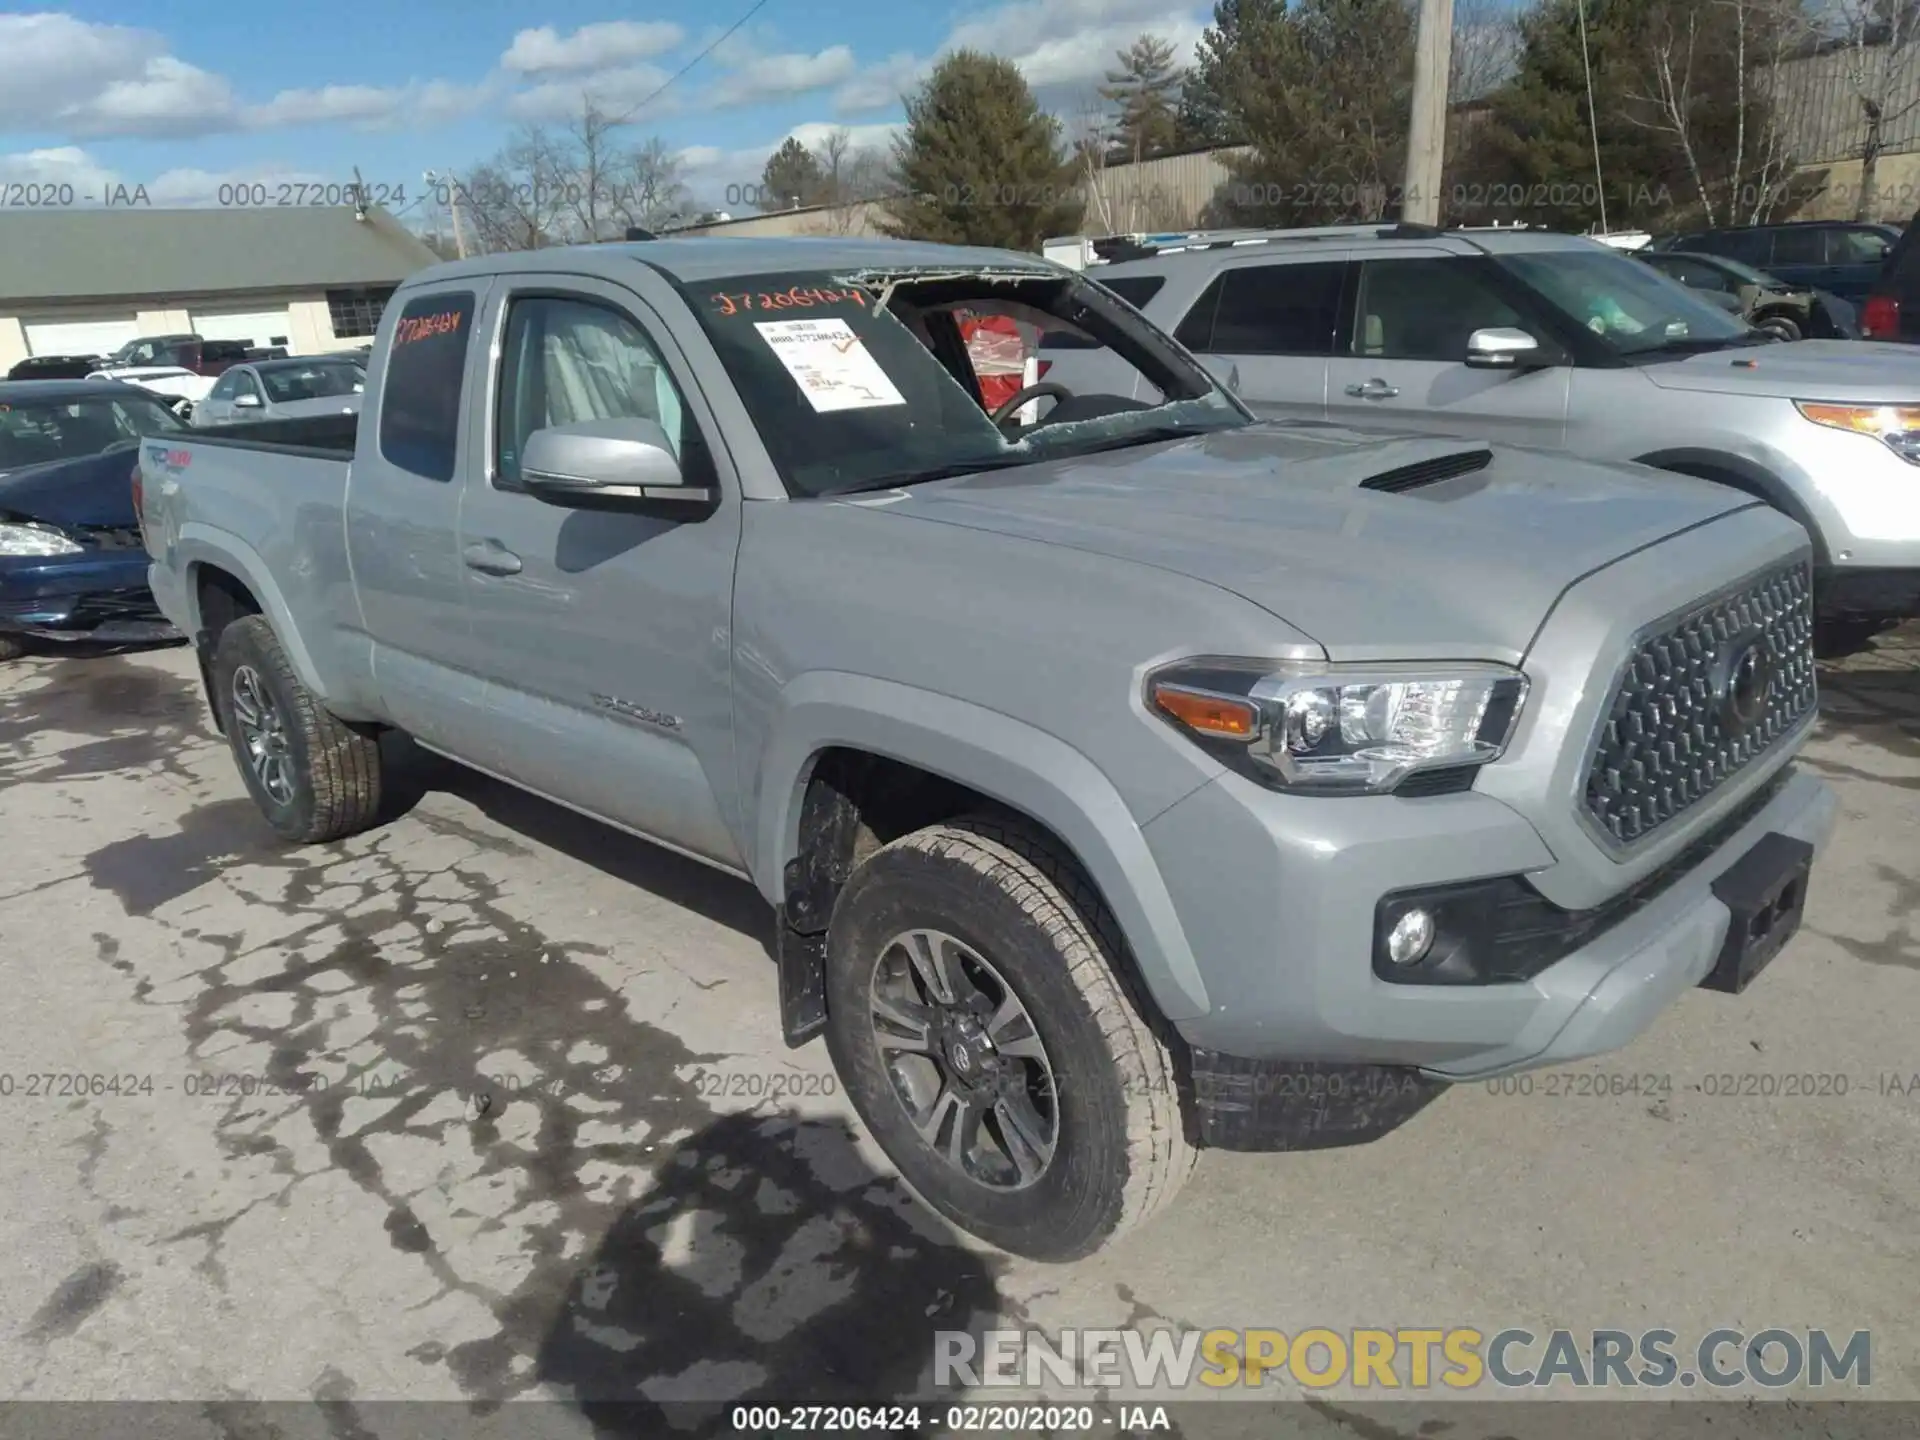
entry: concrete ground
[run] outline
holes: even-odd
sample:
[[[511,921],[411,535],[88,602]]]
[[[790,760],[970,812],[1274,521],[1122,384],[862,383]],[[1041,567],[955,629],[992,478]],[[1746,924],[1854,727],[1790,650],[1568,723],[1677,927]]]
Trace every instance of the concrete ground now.
[[[750,888],[460,769],[414,756],[391,824],[337,847],[292,851],[272,841],[207,723],[188,651],[28,660],[0,670],[0,1355],[0,1398],[194,1400],[204,1435],[254,1435],[221,1407],[259,1400],[335,1400],[326,1434],[384,1435],[373,1401],[557,1398],[579,1434],[598,1400],[873,1398],[910,1391],[925,1377],[936,1329],[1128,1325],[1672,1329],[1686,1342],[1719,1325],[1872,1331],[1874,1396],[1920,1402],[1920,633],[1908,632],[1826,675],[1824,725],[1806,760],[1837,786],[1845,813],[1798,939],[1745,997],[1692,993],[1630,1050],[1508,1094],[1461,1086],[1396,1134],[1366,1149],[1287,1156],[1207,1155],[1178,1207],[1091,1262],[1037,1267],[959,1244],[895,1186],[838,1095],[823,1049],[781,1045],[765,909]],[[1396,1417],[1323,1395],[1247,1433],[1393,1436],[1575,1433],[1568,1418],[1458,1423],[1460,1399],[1438,1394]]]

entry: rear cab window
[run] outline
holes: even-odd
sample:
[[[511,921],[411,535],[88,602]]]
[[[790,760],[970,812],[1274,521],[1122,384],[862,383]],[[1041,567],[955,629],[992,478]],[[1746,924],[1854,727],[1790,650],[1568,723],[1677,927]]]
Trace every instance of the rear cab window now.
[[[463,384],[476,301],[474,291],[438,291],[410,299],[396,322],[389,346],[379,413],[379,451],[384,460],[415,475],[442,482],[451,481],[455,472]]]

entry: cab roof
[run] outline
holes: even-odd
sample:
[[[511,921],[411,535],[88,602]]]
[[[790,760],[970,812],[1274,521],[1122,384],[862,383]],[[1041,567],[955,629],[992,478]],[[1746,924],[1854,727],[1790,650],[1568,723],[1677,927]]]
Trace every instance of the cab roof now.
[[[678,282],[702,283],[723,278],[768,275],[794,271],[841,272],[899,269],[1021,270],[1037,276],[1070,276],[1073,272],[1038,255],[989,248],[952,246],[915,241],[828,237],[726,237],[722,236],[581,245],[492,255],[437,265],[408,278],[406,290],[460,279],[526,271],[552,271],[623,279],[635,263],[644,263]]]

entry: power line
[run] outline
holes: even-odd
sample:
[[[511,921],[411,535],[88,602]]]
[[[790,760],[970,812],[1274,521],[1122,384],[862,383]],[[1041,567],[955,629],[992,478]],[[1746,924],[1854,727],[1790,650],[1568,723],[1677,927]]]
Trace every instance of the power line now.
[[[643,109],[735,34],[767,4],[770,0],[756,0],[747,11],[717,38],[690,59],[659,86],[634,105],[614,123],[621,124],[629,122]]]

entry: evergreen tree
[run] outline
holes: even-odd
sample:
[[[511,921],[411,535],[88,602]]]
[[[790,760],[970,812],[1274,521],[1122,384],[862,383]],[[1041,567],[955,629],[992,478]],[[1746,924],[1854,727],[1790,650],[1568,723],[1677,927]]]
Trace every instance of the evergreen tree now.
[[[1119,68],[1106,73],[1107,84],[1098,91],[1102,99],[1118,109],[1111,130],[1116,160],[1135,163],[1167,152],[1176,146],[1176,96],[1180,87],[1180,77],[1174,66],[1174,46],[1149,34],[1141,34],[1127,50],[1118,53]]]
[[[906,130],[894,143],[894,170],[899,196],[889,201],[881,229],[896,237],[1037,251],[1044,238],[1076,232],[1085,206],[1062,148],[1059,122],[1040,109],[1023,75],[1010,60],[962,49],[944,58],[917,92],[905,99]]]
[[[1233,62],[1253,33],[1273,24],[1285,8],[1285,0],[1218,0],[1211,23],[1198,43],[1194,65],[1184,75],[1176,121],[1178,143],[1183,147],[1217,147],[1242,143],[1246,137],[1228,93]]]
[[[1300,225],[1383,218],[1403,182],[1412,77],[1415,18],[1406,0],[1239,0],[1228,29],[1224,3],[1200,47],[1203,82],[1219,95],[1229,126],[1253,151],[1227,165],[1232,176],[1208,207],[1207,223],[1235,225]]]
[[[789,136],[765,163],[762,179],[762,209],[791,208],[819,203],[823,190],[824,177],[817,158],[794,137]]]

